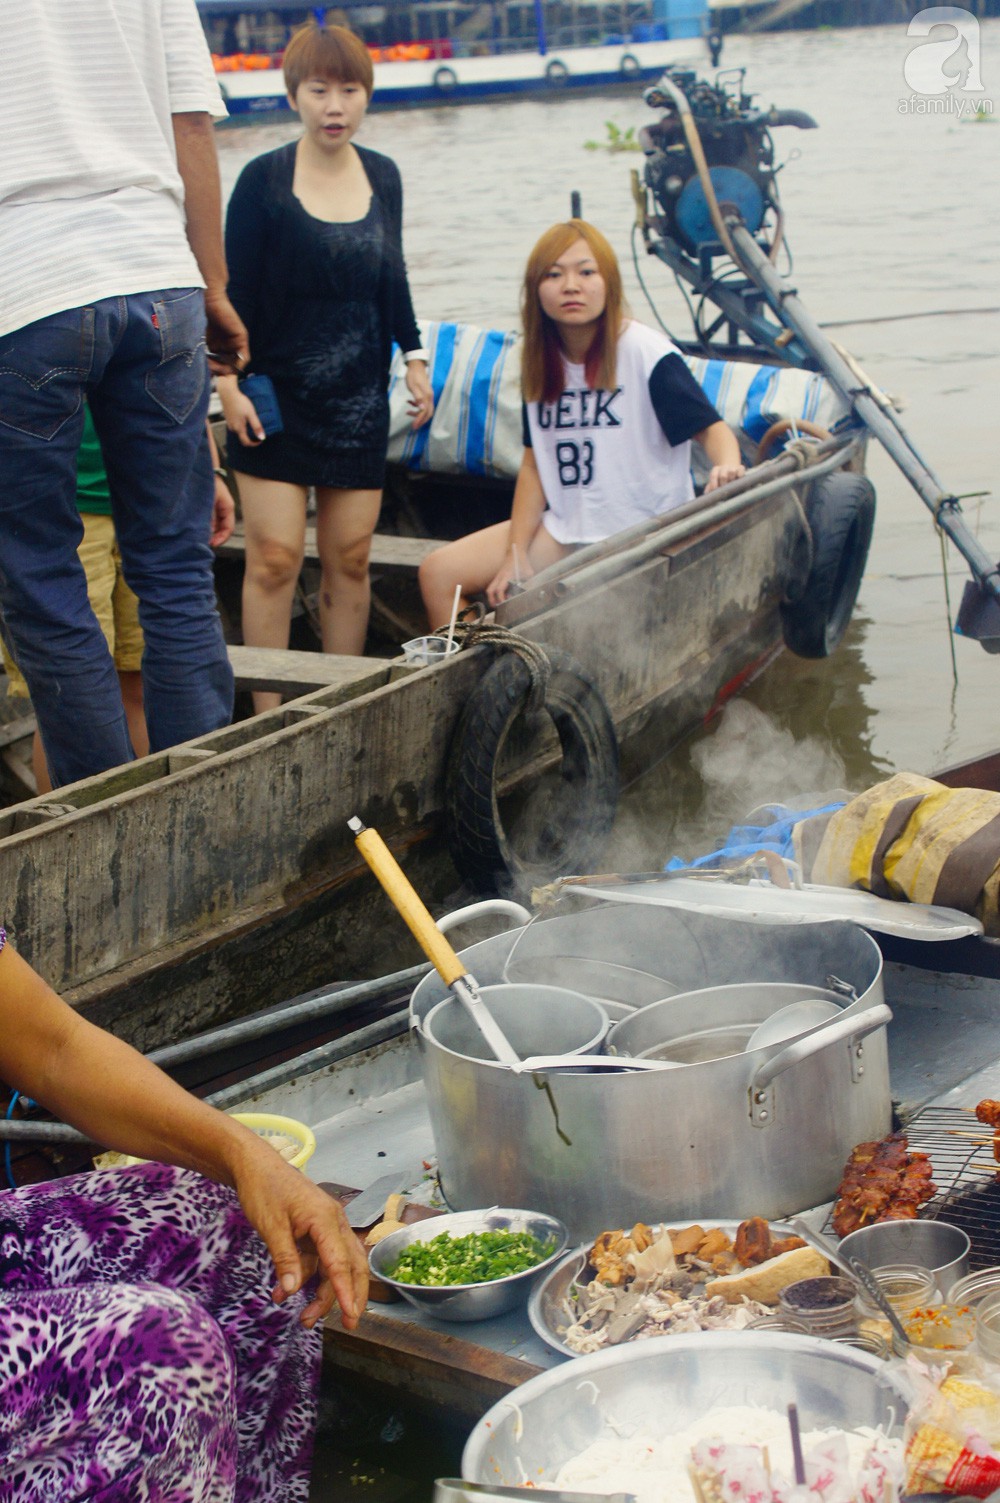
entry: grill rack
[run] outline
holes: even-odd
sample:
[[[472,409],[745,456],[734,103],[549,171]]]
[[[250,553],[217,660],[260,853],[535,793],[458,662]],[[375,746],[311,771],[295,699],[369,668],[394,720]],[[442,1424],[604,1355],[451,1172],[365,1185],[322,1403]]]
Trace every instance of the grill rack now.
[[[991,1142],[976,1143],[961,1134],[976,1132],[985,1139],[993,1138],[990,1128],[978,1122],[971,1109],[944,1107],[925,1107],[918,1111],[903,1128],[911,1151],[926,1153],[931,1161],[936,1192],[934,1198],[920,1209],[920,1218],[935,1219],[959,1226],[969,1235],[971,1243],[969,1262],[971,1271],[1000,1265],[1000,1163],[996,1164],[996,1174],[991,1174],[987,1163],[993,1159]],[[832,1208],[825,1229],[832,1234]]]

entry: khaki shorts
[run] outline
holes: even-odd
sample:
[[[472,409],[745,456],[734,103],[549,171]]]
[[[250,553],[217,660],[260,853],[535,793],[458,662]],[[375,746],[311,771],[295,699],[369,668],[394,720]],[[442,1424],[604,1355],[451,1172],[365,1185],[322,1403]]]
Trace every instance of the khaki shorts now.
[[[85,533],[78,551],[87,579],[89,601],[111,651],[117,672],[131,672],[140,670],[144,643],[138,616],[138,599],[124,579],[111,516],[92,513],[80,513]],[[23,677],[11,658],[5,644],[1,642],[3,663],[9,680],[7,693],[9,697],[29,698],[28,689]]]

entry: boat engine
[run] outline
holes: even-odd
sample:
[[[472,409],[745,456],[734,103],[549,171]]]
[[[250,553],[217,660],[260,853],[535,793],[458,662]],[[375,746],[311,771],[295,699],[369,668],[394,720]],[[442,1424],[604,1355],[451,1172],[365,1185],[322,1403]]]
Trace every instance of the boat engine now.
[[[640,129],[639,140],[646,157],[644,188],[634,174],[639,223],[648,251],[669,265],[680,283],[687,283],[702,299],[697,311],[691,308],[699,350],[729,358],[747,338],[755,348],[769,348],[785,363],[812,366],[809,352],[764,314],[762,290],[737,266],[714,267],[715,259],[727,256],[725,220],[737,220],[755,238],[773,265],[785,244],[772,130],[780,125],[812,130],[817,124],[805,111],[758,107],[744,88],[744,69],[722,71],[711,84],[687,69],[672,69],[643,94],[647,104],[663,113],[656,122]],[[703,316],[708,304],[716,317],[706,325]]]
[[[649,106],[664,111],[661,120],[642,129],[639,138],[646,156],[645,181],[662,213],[660,232],[674,239],[692,255],[725,253],[715,229],[678,94],[687,102],[717,199],[724,213],[735,211],[754,236],[763,228],[769,210],[775,223],[780,219],[771,128],[788,125],[804,129],[816,128],[816,122],[804,111],[754,108],[753,98],[743,91],[744,69],[719,74],[715,85],[700,79],[693,71],[674,69],[665,74],[661,83],[646,90],[644,97]]]

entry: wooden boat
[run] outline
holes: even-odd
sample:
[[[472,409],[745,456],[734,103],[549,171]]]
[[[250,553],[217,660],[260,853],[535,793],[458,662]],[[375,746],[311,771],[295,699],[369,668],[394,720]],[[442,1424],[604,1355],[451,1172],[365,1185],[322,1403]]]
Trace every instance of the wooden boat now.
[[[744,479],[658,519],[570,555],[495,613],[509,646],[530,654],[532,643],[569,654],[615,736],[603,735],[605,783],[595,771],[592,737],[565,711],[558,739],[544,721],[508,737],[509,719],[484,758],[476,719],[462,716],[499,649],[484,645],[419,669],[397,656],[357,659],[281,653],[264,666],[237,659],[245,682],[291,684],[299,697],[275,711],[0,813],[0,879],[8,927],[25,954],[67,999],[146,1049],[342,975],[380,974],[397,960],[402,929],[378,919],[345,823],[354,813],[381,829],[432,903],[454,891],[457,879],[447,848],[474,883],[484,875],[470,855],[464,817],[446,819],[448,767],[469,757],[480,769],[475,792],[513,880],[579,869],[593,852],[562,836],[608,822],[617,743],[627,772],[664,753],[772,660],[786,642],[812,656],[831,651],[850,617],[870,534],[873,495],[861,475],[875,394],[856,372],[818,375],[796,299],[764,278],[753,297],[750,268],[744,289],[716,280],[723,312],[690,349],[692,369],[740,434],[752,467]],[[660,82],[664,122],[650,130],[643,228],[657,254],[694,281],[710,276],[719,206],[707,168],[675,148],[690,126],[686,89],[715,122],[705,139],[739,178],[751,247],[779,230],[771,154],[757,148],[774,124],[804,124],[804,116],[753,110],[750,99],[682,77]],[[503,454],[514,424],[517,378],[512,338],[440,326],[426,330],[440,409],[429,435],[399,440],[397,455],[424,487],[449,468],[501,481],[516,462]],[[428,539],[379,537],[372,560],[392,599],[412,575]],[[556,768],[559,816],[540,842],[528,793],[544,768]],[[691,175],[678,209],[662,170],[667,151],[672,168]],[[763,458],[766,448],[817,426],[822,436]],[[733,167],[731,125],[746,155]]]

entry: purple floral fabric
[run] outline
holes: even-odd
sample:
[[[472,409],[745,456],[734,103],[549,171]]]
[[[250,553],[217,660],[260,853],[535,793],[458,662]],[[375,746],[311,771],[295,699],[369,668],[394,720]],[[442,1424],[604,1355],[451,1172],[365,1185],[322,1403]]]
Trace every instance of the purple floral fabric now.
[[[276,1307],[270,1298],[275,1276],[266,1247],[244,1218],[234,1194],[192,1172],[151,1163],[0,1193],[0,1503],[293,1503],[304,1503],[308,1493],[321,1349],[321,1326],[308,1332],[297,1321],[305,1300],[301,1294]]]

